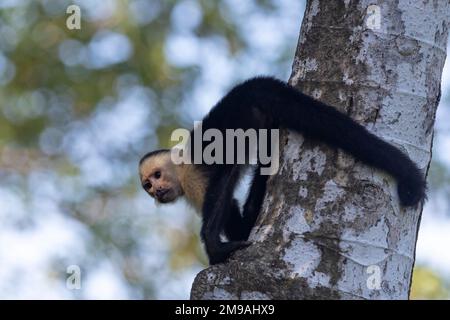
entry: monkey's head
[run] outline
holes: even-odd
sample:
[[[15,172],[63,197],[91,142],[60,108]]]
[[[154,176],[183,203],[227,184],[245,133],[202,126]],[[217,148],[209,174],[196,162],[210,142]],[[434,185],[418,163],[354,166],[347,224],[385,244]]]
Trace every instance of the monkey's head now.
[[[141,158],[139,165],[139,171],[142,187],[150,196],[160,203],[168,203],[173,201],[184,194],[174,165],[171,159],[171,155],[170,150],[166,149],[158,150],[148,153]]]

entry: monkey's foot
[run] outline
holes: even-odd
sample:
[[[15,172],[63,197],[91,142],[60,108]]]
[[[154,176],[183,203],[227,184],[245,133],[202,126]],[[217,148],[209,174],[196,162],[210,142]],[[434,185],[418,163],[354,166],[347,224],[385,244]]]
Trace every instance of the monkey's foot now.
[[[252,244],[250,241],[232,241],[230,242],[220,243],[207,249],[208,253],[210,265],[221,263],[227,260],[231,254],[235,251],[248,247]]]

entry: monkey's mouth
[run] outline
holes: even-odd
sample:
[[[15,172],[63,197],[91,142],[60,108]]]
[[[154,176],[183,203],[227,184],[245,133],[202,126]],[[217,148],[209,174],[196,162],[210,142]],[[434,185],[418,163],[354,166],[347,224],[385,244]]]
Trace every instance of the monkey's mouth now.
[[[173,200],[171,196],[171,189],[167,189],[160,193],[161,194],[157,197],[156,198],[157,201],[161,203],[167,203],[172,201]]]

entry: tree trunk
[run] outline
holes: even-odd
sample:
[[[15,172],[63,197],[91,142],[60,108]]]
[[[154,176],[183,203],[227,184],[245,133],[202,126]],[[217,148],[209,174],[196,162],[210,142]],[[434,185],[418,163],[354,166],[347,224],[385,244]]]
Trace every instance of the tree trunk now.
[[[339,150],[334,150],[319,142],[306,140],[300,135],[284,131],[280,140],[280,171],[269,179],[268,189],[261,214],[250,238],[254,245],[236,253],[227,263],[214,266],[200,272],[192,286],[191,299],[408,299],[415,256],[415,246],[422,208],[404,208],[399,205],[395,180],[388,175],[355,161],[352,157]],[[337,108],[365,126],[369,130],[407,153],[426,175],[430,163],[434,121],[440,94],[440,79],[446,55],[449,20],[449,0],[419,1],[400,0],[394,1],[352,0],[340,1],[308,0],[290,82],[304,92]]]

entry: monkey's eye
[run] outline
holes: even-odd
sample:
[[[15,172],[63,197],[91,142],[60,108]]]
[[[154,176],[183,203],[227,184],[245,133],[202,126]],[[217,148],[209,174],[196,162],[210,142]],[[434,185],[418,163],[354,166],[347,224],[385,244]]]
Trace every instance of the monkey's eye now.
[[[161,172],[159,171],[157,171],[154,173],[154,177],[157,179],[159,179],[161,176]]]
[[[145,182],[147,183],[144,183],[142,187],[143,187],[144,190],[149,190],[152,186],[150,182]]]

